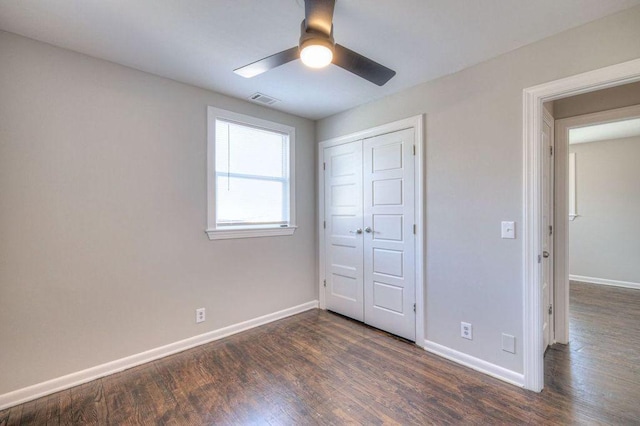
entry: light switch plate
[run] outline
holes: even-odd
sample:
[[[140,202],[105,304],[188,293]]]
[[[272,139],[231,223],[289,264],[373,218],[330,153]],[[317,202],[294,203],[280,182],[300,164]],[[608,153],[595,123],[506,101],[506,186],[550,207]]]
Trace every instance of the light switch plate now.
[[[511,221],[502,221],[501,226],[501,238],[506,239],[515,239],[515,222]]]

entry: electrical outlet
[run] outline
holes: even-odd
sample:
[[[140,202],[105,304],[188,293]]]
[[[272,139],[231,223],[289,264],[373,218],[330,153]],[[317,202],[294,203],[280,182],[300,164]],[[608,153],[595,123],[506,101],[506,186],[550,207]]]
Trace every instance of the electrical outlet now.
[[[205,315],[205,308],[200,308],[196,309],[196,323],[200,323],[205,321],[206,316]]]
[[[464,322],[461,322],[461,337],[467,339],[472,340],[473,338],[473,331],[472,324]]]

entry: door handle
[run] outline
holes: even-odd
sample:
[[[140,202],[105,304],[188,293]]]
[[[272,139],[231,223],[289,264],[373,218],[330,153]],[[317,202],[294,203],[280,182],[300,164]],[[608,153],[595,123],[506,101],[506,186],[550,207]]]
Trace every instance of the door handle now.
[[[363,230],[367,233],[371,233],[373,232],[372,228],[368,227],[367,227]]]
[[[362,234],[362,230],[361,228],[357,228],[359,229],[349,231],[349,233],[356,234]]]
[[[545,258],[549,258],[550,254],[548,251],[543,251],[543,257]]]

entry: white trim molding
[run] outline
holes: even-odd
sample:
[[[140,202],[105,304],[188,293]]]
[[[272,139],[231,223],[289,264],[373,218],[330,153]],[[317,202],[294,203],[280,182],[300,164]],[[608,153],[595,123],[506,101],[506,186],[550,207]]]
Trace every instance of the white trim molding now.
[[[318,301],[316,300],[296,306],[212,331],[113,361],[40,383],[0,395],[0,410],[17,405],[106,376],[177,353],[263,325],[310,310],[318,308]]]
[[[488,362],[431,341],[425,340],[424,345],[424,349],[429,352],[475,370],[519,387],[524,387],[524,375]]]
[[[206,232],[210,240],[246,238],[276,236],[285,236],[292,235],[297,227],[298,226],[286,226],[282,227],[274,227],[270,228],[264,227],[253,229],[247,228],[243,229],[239,228],[229,229],[207,229]]]
[[[544,375],[542,321],[542,302],[541,265],[537,260],[541,254],[542,232],[542,147],[541,126],[543,114],[543,103],[545,102],[633,82],[640,81],[640,59],[634,60],[523,89],[523,168],[523,254],[523,278],[524,284],[523,308],[524,382],[525,388],[539,392],[544,388]],[[557,252],[563,251],[564,247],[556,247]]]
[[[322,175],[324,162],[324,149],[330,147],[401,130],[414,128],[415,162],[414,190],[415,210],[415,219],[417,226],[415,242],[415,253],[416,259],[415,274],[416,296],[416,344],[421,347],[425,333],[424,291],[425,285],[424,278],[426,222],[424,213],[425,203],[425,190],[424,186],[425,180],[425,115],[422,114],[354,133],[318,142],[318,172],[317,176],[318,186],[317,200],[318,204],[318,219],[319,289],[320,309],[326,309],[325,293],[325,257],[324,248],[325,244],[324,231],[324,180]]]
[[[570,274],[569,277],[570,280],[593,284],[618,287],[633,289],[640,289],[640,283],[624,281],[583,276]]]

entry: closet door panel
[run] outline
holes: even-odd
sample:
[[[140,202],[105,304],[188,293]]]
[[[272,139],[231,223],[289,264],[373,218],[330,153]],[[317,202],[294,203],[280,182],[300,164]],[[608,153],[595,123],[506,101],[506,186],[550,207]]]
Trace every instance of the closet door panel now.
[[[326,293],[327,309],[364,322],[363,257],[362,204],[362,141],[350,143],[324,149],[325,168],[324,172],[325,202],[325,225]]]
[[[413,227],[414,223],[414,166],[413,149],[414,133],[413,129],[409,129],[365,139],[363,143],[363,208],[364,236],[363,242],[364,294],[364,321],[373,326],[411,340],[415,340],[415,256]]]

